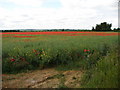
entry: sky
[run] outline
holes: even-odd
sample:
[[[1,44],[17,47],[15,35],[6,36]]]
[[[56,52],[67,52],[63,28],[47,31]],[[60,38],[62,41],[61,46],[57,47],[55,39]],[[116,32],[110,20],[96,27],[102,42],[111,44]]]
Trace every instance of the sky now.
[[[112,23],[112,28],[117,28],[118,26],[118,0],[0,0],[0,30],[9,29],[90,29],[94,26],[95,28],[96,24],[100,24],[101,22],[105,22]]]

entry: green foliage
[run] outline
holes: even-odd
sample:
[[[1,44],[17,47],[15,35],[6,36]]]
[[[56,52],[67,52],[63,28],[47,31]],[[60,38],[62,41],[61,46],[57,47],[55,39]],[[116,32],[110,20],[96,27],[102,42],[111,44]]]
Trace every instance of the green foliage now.
[[[74,69],[80,68],[81,69],[88,69],[94,66],[97,61],[98,61],[99,57],[106,55],[107,52],[108,54],[108,49],[110,49],[106,47],[112,47],[112,43],[113,44],[117,41],[118,37],[119,36],[110,36],[106,37],[98,36],[77,36],[71,37],[73,36],[68,37],[66,36],[52,35],[44,38],[43,36],[47,36],[45,35],[39,35],[43,38],[31,38],[29,42],[25,42],[23,38],[5,37],[3,38],[2,53],[3,60],[2,65],[3,69],[3,73],[8,73],[19,72],[25,70],[29,70],[39,68],[43,68],[57,66],[65,66],[66,68],[66,70],[74,67]],[[85,49],[91,51],[84,52]],[[15,61],[11,61],[11,59],[15,59]],[[63,39],[65,40],[60,40]]]
[[[104,58],[100,57],[100,59],[96,64],[96,66],[88,70],[87,71],[83,77],[82,82],[82,87],[85,88],[118,88],[118,81],[119,77],[118,72],[118,53],[117,48],[113,48],[117,46],[112,46],[114,47],[110,48],[110,52],[108,53],[107,54]]]
[[[1,30],[1,32],[20,32],[20,30]]]
[[[5,37],[3,38],[2,49],[2,72],[5,73],[19,73],[24,71],[36,69],[38,68],[43,69],[43,68],[56,66],[57,68],[55,69],[60,70],[82,70],[86,71],[86,72],[83,77],[81,85],[84,88],[114,88],[118,87],[118,78],[119,80],[118,73],[118,46],[117,48],[118,40],[118,36],[77,36],[71,37],[73,36],[67,37],[65,36],[53,35],[43,38],[43,37],[47,35],[37,35],[42,37],[42,40],[40,37],[38,38],[31,38],[29,42],[25,42],[23,41],[27,38],[20,39],[22,38]],[[64,75],[60,74],[58,74],[51,78],[62,78],[60,84],[59,89],[66,88],[67,88],[64,84]]]
[[[95,31],[94,27],[92,27],[92,31]]]
[[[118,32],[120,32],[120,28],[114,28],[113,31]]]
[[[98,24],[96,25],[95,30],[93,26],[92,30],[95,31],[111,31],[112,24],[107,24],[107,22],[102,22],[104,23]]]

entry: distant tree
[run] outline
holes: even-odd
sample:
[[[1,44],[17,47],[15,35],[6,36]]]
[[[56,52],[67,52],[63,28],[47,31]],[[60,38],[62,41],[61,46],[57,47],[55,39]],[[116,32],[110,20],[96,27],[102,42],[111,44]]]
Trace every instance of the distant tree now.
[[[114,28],[113,31],[120,31],[120,28]]]
[[[20,30],[2,30],[2,32],[20,32]]]
[[[94,27],[92,27],[92,31],[95,31]]]
[[[100,24],[96,24],[96,28],[91,30],[95,31],[111,31],[112,29],[111,30],[112,24],[107,24],[107,22],[104,22]]]

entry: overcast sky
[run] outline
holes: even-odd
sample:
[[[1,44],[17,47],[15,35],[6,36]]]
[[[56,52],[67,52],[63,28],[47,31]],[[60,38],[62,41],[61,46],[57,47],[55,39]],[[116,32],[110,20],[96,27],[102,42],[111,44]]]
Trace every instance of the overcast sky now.
[[[104,22],[112,23],[112,28],[117,28],[118,26],[118,0],[0,0],[0,29],[90,29],[97,24]]]

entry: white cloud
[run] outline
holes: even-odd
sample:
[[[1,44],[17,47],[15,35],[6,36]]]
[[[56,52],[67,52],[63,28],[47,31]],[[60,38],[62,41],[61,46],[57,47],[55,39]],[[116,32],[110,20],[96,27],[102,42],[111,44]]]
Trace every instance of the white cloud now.
[[[113,27],[117,27],[117,8],[116,6],[117,0],[78,0],[60,0],[62,7],[60,8],[43,8],[42,6],[42,2],[43,4],[44,0],[4,0],[4,1],[16,4],[16,5],[20,5],[25,7],[18,7],[10,9],[0,7],[0,12],[3,14],[0,14],[0,22],[1,26],[0,29],[4,29],[9,28],[7,29],[24,28],[37,28],[42,29],[46,28],[50,29],[57,28],[68,28],[79,29],[81,28],[86,29],[91,29],[95,24],[100,23],[106,21],[113,24]]]
[[[73,0],[75,1],[71,0],[60,0],[63,6],[65,7],[72,8],[77,8],[75,7],[80,8],[92,8],[98,6],[108,6],[112,4],[117,2],[117,0],[108,0],[110,1],[104,0]]]

